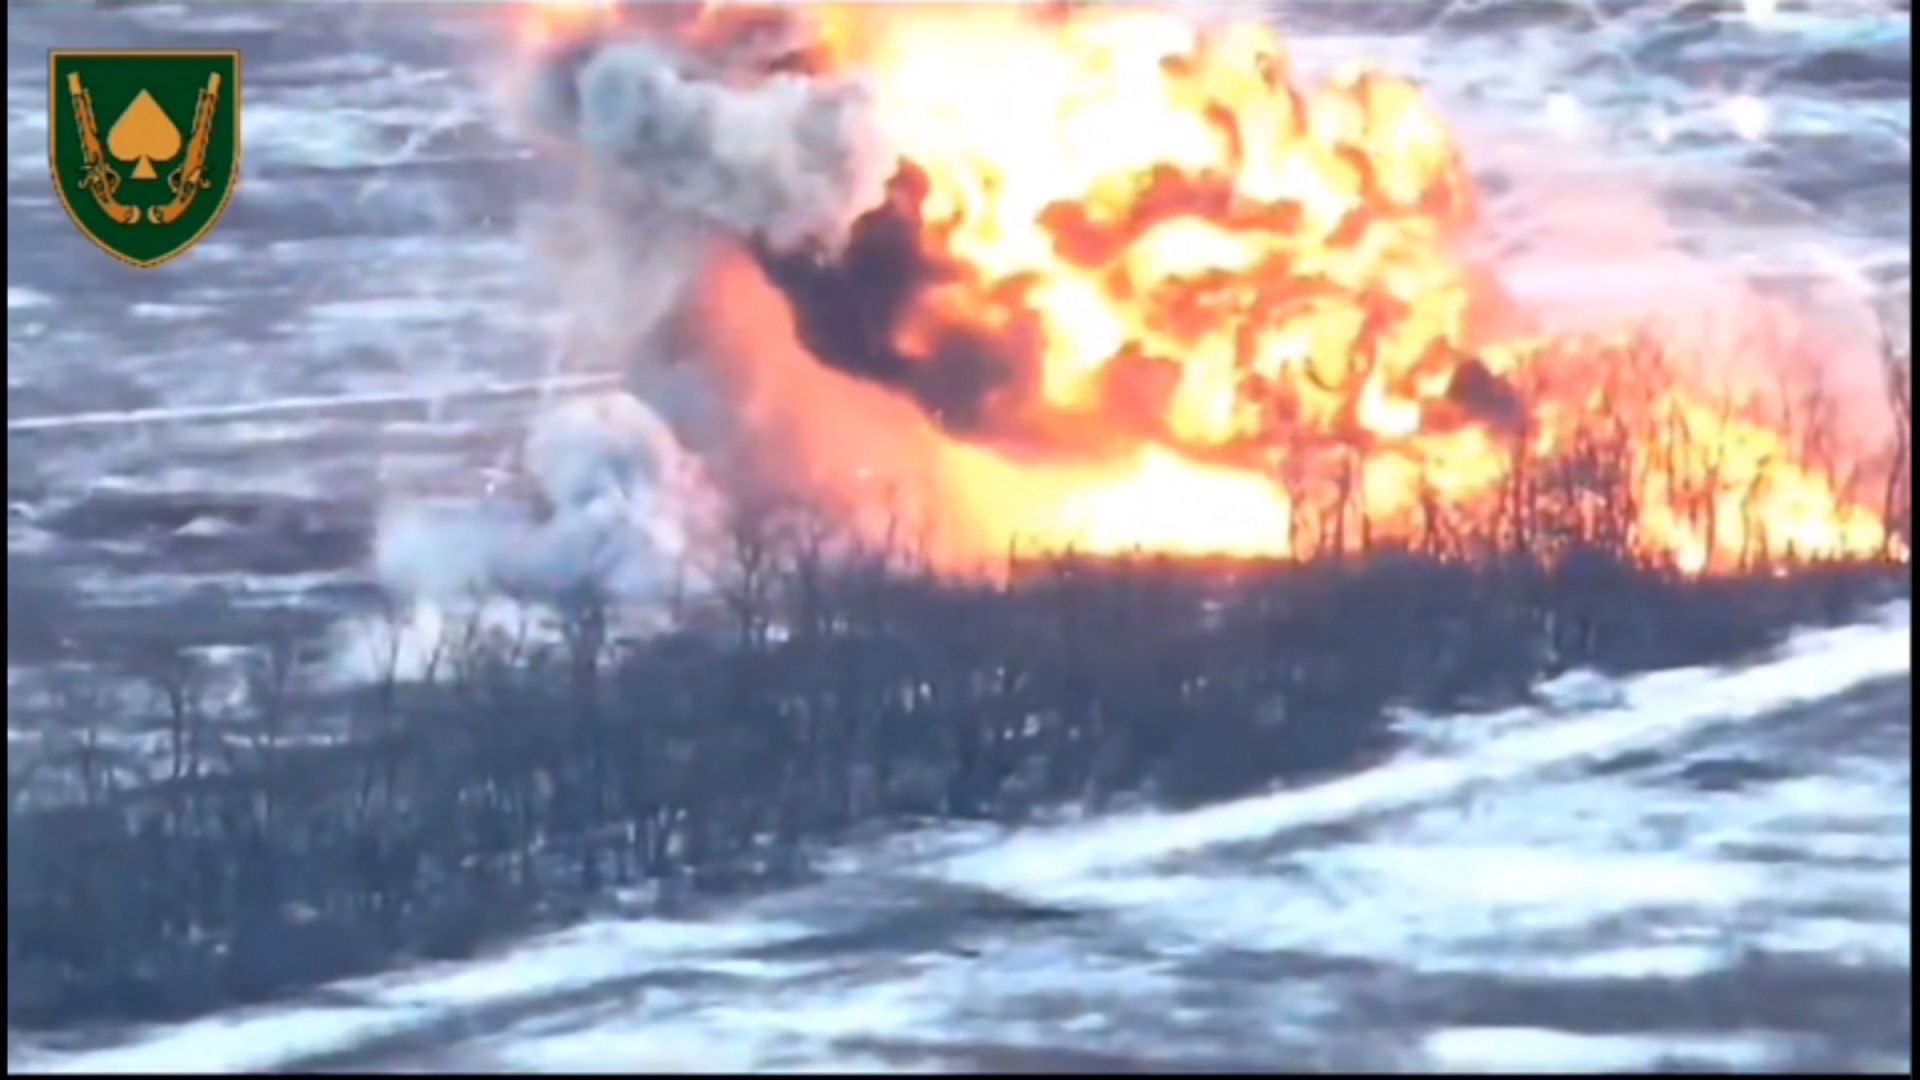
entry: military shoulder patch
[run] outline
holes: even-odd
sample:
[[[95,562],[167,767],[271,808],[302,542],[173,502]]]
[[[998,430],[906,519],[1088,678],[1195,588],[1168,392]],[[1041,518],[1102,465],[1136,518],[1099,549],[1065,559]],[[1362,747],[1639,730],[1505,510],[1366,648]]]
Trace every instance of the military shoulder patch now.
[[[96,245],[131,266],[156,267],[181,255],[207,234],[222,215],[237,184],[241,149],[240,128],[241,61],[237,51],[111,51],[55,50],[49,54],[49,155],[53,183],[72,222]]]

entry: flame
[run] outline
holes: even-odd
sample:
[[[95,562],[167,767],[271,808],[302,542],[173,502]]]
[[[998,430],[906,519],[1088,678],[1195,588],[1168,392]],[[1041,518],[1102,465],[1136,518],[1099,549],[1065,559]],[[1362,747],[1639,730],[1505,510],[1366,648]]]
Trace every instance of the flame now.
[[[1088,486],[1034,506],[1003,496],[999,512],[1008,530],[1097,550],[1301,554],[1294,504],[1313,479],[1348,468],[1351,507],[1374,537],[1409,536],[1433,523],[1434,507],[1488,513],[1518,476],[1560,465],[1593,425],[1595,407],[1613,410],[1635,549],[1695,572],[1772,554],[1839,555],[1880,551],[1885,539],[1876,515],[1848,501],[1751,410],[1717,408],[1662,369],[1637,384],[1598,386],[1594,370],[1619,365],[1620,343],[1492,341],[1474,319],[1492,297],[1455,251],[1476,210],[1471,185],[1444,123],[1414,85],[1372,72],[1303,90],[1273,32],[1246,24],[1211,30],[1150,10],[1043,16],[1024,10],[946,12],[834,9],[825,18],[840,63],[872,74],[890,137],[928,181],[919,209],[929,253],[966,271],[920,297],[905,353],[933,326],[991,332],[1027,317],[1034,321],[1039,408],[1129,436]],[[1503,388],[1524,383],[1531,395],[1508,401]]]
[[[951,338],[988,341],[1027,377],[995,403],[1001,422],[1046,444],[1036,455],[923,427],[910,458],[933,478],[963,554],[977,559],[1013,543],[1104,552],[1304,556],[1358,543],[1436,538],[1488,521],[1539,544],[1566,533],[1626,529],[1617,540],[1638,554],[1694,573],[1774,557],[1877,555],[1890,544],[1876,514],[1849,496],[1834,462],[1811,463],[1758,403],[1716,398],[1642,341],[1507,337],[1499,287],[1459,253],[1477,213],[1472,185],[1444,121],[1414,84],[1368,71],[1309,88],[1294,78],[1278,36],[1260,24],[1205,28],[1157,10],[967,7],[962,10],[901,6],[816,9],[827,64],[870,79],[888,139],[925,182],[914,207],[924,257],[950,271],[916,295],[890,342],[901,355],[926,363]],[[1515,492],[1559,491],[1555,521],[1522,521]]]
[[[587,32],[604,27],[619,20],[619,0],[539,0],[517,9],[518,20],[517,35],[523,46],[538,49],[556,41],[573,40]]]

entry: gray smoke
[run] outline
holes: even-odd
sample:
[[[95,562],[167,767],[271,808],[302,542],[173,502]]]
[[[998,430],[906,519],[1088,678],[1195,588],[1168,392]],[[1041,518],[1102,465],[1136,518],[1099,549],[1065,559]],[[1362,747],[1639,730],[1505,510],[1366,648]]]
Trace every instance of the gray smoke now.
[[[693,532],[716,511],[697,462],[684,452],[664,423],[634,397],[617,393],[559,403],[534,419],[521,450],[521,469],[538,491],[540,505],[524,500],[413,502],[389,506],[376,539],[375,563],[383,581],[413,596],[444,599],[502,591],[529,598],[548,599],[587,589],[621,600],[658,601],[679,583]]]
[[[522,212],[547,259],[546,276],[568,314],[564,355],[594,368],[679,369],[670,328],[716,239],[750,240],[784,251],[838,250],[856,217],[880,203],[897,162],[881,138],[867,89],[855,81],[780,71],[800,23],[761,20],[694,44],[669,28],[656,27],[655,37],[587,40],[540,60],[519,117],[536,134],[565,145],[589,165],[583,184]],[[615,394],[557,405],[532,420],[517,458],[520,494],[482,499],[397,499],[388,505],[376,540],[375,567],[388,586],[419,599],[440,601],[503,592],[547,602],[584,588],[640,606],[659,602],[672,590],[697,586],[697,536],[719,518],[721,498],[655,408],[672,404]]]
[[[838,248],[855,218],[880,202],[897,161],[880,133],[867,87],[856,81],[755,69],[765,62],[765,50],[738,48],[695,55],[666,41],[617,40],[585,44],[550,60],[528,112],[537,129],[583,147],[595,165],[596,181],[636,216],[658,213],[703,221],[740,237],[757,239],[783,251],[811,245]]]

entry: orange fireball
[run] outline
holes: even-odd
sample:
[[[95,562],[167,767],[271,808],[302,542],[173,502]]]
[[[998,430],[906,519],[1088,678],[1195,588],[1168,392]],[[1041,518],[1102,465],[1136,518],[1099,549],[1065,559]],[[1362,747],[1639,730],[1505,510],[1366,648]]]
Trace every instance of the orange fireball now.
[[[840,10],[824,16],[841,63],[870,74],[889,136],[928,184],[919,208],[928,255],[965,269],[921,295],[895,341],[908,356],[945,332],[997,333],[1023,323],[1036,397],[1015,407],[1105,435],[1081,448],[1098,463],[1038,465],[1016,480],[968,459],[950,462],[949,484],[994,490],[987,533],[1088,550],[1299,555],[1328,541],[1303,535],[1302,498],[1320,497],[1322,519],[1353,518],[1343,543],[1413,538],[1443,516],[1488,518],[1517,481],[1564,462],[1603,405],[1624,428],[1618,480],[1633,497],[1631,547],[1694,571],[1763,557],[1868,554],[1884,545],[1877,517],[1795,462],[1787,444],[1746,412],[1718,410],[1677,384],[1673,369],[1644,369],[1639,384],[1601,386],[1589,368],[1620,367],[1618,344],[1487,340],[1475,317],[1500,302],[1455,252],[1475,213],[1471,186],[1445,124],[1411,83],[1371,73],[1307,90],[1294,80],[1277,36],[1261,25],[1204,30],[1169,14],[1132,10],[1052,16],[1024,10]]]
[[[1468,535],[1536,550],[1596,538],[1692,572],[1778,559],[1878,554],[1889,544],[1876,513],[1853,499],[1830,462],[1811,468],[1752,401],[1730,402],[1691,385],[1645,341],[1511,340],[1498,288],[1458,252],[1476,211],[1472,185],[1444,122],[1412,83],[1372,72],[1309,88],[1294,78],[1277,34],[1261,24],[1203,28],[1171,14],[1137,9],[891,7],[818,9],[824,63],[872,84],[880,126],[916,180],[910,210],[923,260],[939,267],[886,333],[886,346],[911,364],[931,364],[951,341],[985,342],[1011,376],[982,404],[994,420],[982,431],[954,434],[925,419],[911,425],[912,469],[940,509],[950,562],[975,562],[1011,547],[1304,557],[1376,543],[1444,544]],[[891,463],[836,457],[832,418],[811,422],[815,462],[846,488]]]

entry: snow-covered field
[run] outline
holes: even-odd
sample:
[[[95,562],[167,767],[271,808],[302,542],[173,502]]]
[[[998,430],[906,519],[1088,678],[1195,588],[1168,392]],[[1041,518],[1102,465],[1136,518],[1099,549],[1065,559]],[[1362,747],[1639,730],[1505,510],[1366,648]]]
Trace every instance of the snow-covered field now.
[[[10,1032],[9,1068],[232,1069],[317,1064],[404,1069],[1384,1067],[1388,1069],[1910,1068],[1910,616],[1903,605],[1860,627],[1808,636],[1785,657],[1742,672],[1666,672],[1621,685],[1564,683],[1564,709],[1417,722],[1412,756],[1343,780],[1186,813],[1081,823],[1020,835],[925,833],[850,851],[826,884],[681,921],[598,921],[474,963],[363,979],[282,1006],[58,1043]],[[228,649],[281,626],[323,642],[369,595],[371,536],[382,502],[398,491],[477,501],[502,470],[534,406],[522,387],[565,377],[571,389],[621,377],[623,357],[565,355],[554,346],[556,304],[515,224],[543,173],[491,120],[499,8],[485,4],[91,5],[52,0],[8,6],[8,632],[10,744],[53,661],[70,670],[164,627]],[[1327,0],[1267,5],[1309,68],[1370,60],[1429,83],[1487,183],[1491,217],[1607,231],[1607,215],[1540,207],[1542,191],[1614,206],[1616,190],[1657,193],[1675,250],[1707,255],[1806,296],[1903,290],[1911,267],[1910,18],[1883,0],[1729,3],[1508,0],[1365,4]],[[53,46],[238,46],[248,59],[242,191],[211,238],[164,273],[137,273],[105,258],[71,227],[47,185],[45,52]],[[1530,289],[1645,273],[1636,251],[1619,265],[1533,266]]]
[[[675,920],[597,921],[474,961],[343,983],[290,1004],[115,1035],[62,1050],[23,1037],[10,1048],[10,1067],[88,1071],[269,1069],[304,1066],[413,1070],[941,1069],[1066,1068],[1644,1069],[1649,1067],[1907,1069],[1911,1037],[1910,609],[1902,602],[1862,626],[1800,635],[1776,658],[1736,670],[1669,670],[1623,681],[1569,679],[1549,689],[1546,707],[1406,723],[1441,733],[1397,759],[1351,777],[1190,811],[1061,824],[1010,835],[962,829],[898,836],[844,852],[823,884]]]

